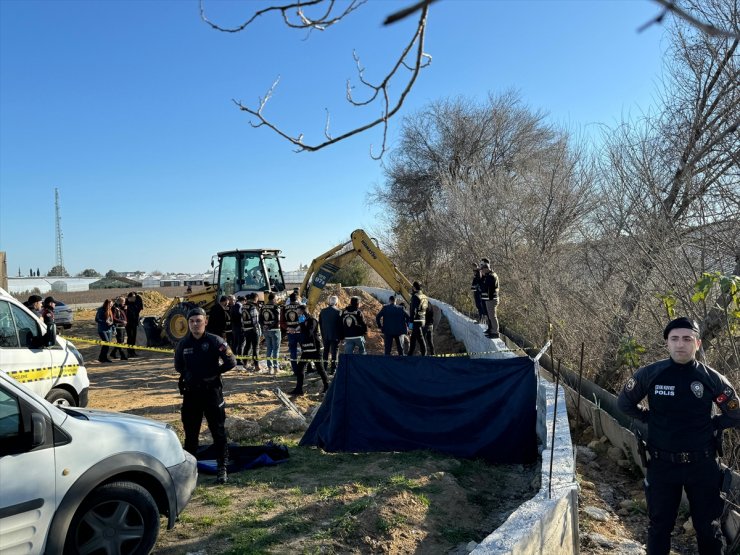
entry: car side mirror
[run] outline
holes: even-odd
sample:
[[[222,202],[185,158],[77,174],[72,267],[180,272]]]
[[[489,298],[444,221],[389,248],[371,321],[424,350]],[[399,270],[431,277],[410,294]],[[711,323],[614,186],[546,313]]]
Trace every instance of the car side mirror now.
[[[46,442],[46,435],[47,423],[45,417],[40,413],[34,412],[32,415],[32,440],[31,447],[33,448],[43,444]]]
[[[45,344],[50,347],[56,345],[57,334],[56,323],[52,323],[47,327],[47,332],[45,336]]]

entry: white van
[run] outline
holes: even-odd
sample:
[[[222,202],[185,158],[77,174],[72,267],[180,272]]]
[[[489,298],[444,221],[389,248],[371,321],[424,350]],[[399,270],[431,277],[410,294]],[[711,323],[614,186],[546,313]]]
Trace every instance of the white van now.
[[[49,330],[35,314],[0,287],[0,371],[4,372],[53,404],[86,407],[88,400],[89,380],[82,356],[73,344],[56,335],[56,327],[51,325]]]
[[[0,371],[0,555],[19,555],[101,553],[146,554],[154,547],[160,528],[160,515],[167,516],[167,529],[173,527],[178,516],[189,501],[197,483],[197,466],[195,458],[183,450],[176,434],[170,425],[133,415],[52,405]]]

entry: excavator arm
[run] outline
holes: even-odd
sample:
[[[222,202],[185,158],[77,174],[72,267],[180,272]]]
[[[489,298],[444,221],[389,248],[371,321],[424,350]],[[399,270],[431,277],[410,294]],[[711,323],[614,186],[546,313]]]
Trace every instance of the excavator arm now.
[[[322,291],[328,281],[343,267],[350,263],[356,256],[360,256],[370,267],[374,269],[396,294],[402,295],[405,300],[410,303],[412,286],[409,281],[363,230],[357,229],[352,233],[349,241],[334,247],[312,261],[307,272],[300,289],[301,295],[307,298],[307,307],[310,312],[315,308]]]

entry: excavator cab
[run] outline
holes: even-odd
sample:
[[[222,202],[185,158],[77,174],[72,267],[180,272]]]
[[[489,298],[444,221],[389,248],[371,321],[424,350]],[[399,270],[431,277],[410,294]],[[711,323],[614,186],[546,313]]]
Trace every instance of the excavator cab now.
[[[280,250],[268,249],[260,250],[243,250],[227,251],[218,253],[218,264],[217,295],[244,295],[256,291],[261,301],[265,301],[265,294],[271,292],[279,293],[285,291],[285,284],[279,258]]]
[[[152,318],[155,322],[145,322],[145,330],[147,324],[158,329],[162,339],[166,339],[174,345],[188,333],[187,314],[192,308],[201,307],[208,312],[220,296],[225,295],[245,296],[249,293],[256,292],[260,301],[265,302],[268,292],[275,292],[279,303],[286,297],[284,279],[279,257],[281,251],[276,249],[254,249],[252,250],[237,250],[220,252],[216,255],[218,264],[214,269],[214,283],[209,285],[203,290],[187,294],[182,298],[176,297],[166,310],[161,320]],[[146,332],[149,341],[150,332]]]

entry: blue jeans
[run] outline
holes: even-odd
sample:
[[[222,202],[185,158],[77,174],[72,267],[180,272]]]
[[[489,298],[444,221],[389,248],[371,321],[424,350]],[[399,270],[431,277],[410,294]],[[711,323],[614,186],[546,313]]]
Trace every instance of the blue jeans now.
[[[265,346],[266,350],[267,366],[268,370],[274,368],[279,370],[279,363],[277,359],[279,355],[279,349],[281,341],[281,329],[270,329],[264,331]]]
[[[289,355],[291,360],[290,361],[292,370],[294,374],[298,375],[298,365],[297,361],[298,353],[298,348],[300,341],[300,333],[295,333],[291,334],[287,334]]]
[[[365,343],[365,337],[359,337],[357,338],[348,338],[343,341],[345,341],[344,350],[345,354],[352,354],[356,346],[359,354],[366,354]]]

